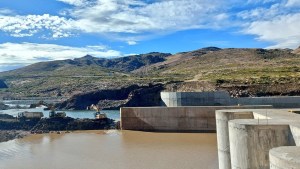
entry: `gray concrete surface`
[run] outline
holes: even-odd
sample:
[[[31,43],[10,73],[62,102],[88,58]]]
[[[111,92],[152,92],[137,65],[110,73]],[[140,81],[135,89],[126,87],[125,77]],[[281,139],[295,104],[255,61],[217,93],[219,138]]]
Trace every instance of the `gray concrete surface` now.
[[[191,131],[198,132],[203,131],[214,132],[216,131],[216,127],[215,110],[224,109],[239,109],[243,108],[248,109],[266,108],[270,108],[272,106],[201,106],[197,107],[146,107],[140,108],[136,107],[132,108],[121,108],[120,116],[121,122],[120,121],[121,129],[126,130],[156,131]]]
[[[273,105],[274,108],[300,108],[300,96],[285,96],[263,97],[246,97],[236,98],[230,97],[229,93],[225,91],[217,91],[215,92],[161,92],[161,97],[163,101],[167,107],[192,106],[226,106],[239,105],[237,104],[244,105]]]
[[[258,109],[254,110],[248,109],[242,109],[240,110],[236,109],[234,110],[217,110],[216,113],[217,129],[218,149],[220,169],[269,169],[270,167],[282,167],[275,162],[279,160],[275,160],[273,165],[271,159],[277,159],[276,156],[276,151],[274,151],[275,157],[268,156],[271,149],[283,146],[299,146],[300,142],[300,115],[290,112],[289,109]],[[294,151],[299,151],[299,147],[294,147]],[[296,108],[294,111],[298,111]]]
[[[229,136],[228,122],[229,120],[238,119],[253,119],[253,112],[249,111],[238,112],[233,113],[233,112],[220,111],[220,113],[216,113],[216,123],[217,133],[218,151],[219,165],[219,169],[231,169],[230,151]]]
[[[280,147],[271,149],[269,154],[270,158],[270,169],[300,169],[300,147],[293,147],[287,146],[289,147]]]

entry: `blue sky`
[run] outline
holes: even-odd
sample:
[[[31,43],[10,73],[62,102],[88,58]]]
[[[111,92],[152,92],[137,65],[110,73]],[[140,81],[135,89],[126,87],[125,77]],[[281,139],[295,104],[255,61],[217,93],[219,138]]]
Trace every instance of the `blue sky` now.
[[[98,57],[105,57],[110,58],[156,51],[172,53],[195,50],[203,47],[214,46],[225,48],[297,48],[300,44],[300,0],[170,0],[0,0],[0,72],[41,61],[50,60],[71,59],[89,54]]]

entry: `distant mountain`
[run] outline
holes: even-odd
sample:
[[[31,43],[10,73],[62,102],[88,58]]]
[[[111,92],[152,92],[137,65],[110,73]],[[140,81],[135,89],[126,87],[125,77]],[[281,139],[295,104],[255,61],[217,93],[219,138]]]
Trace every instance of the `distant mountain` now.
[[[37,63],[23,68],[12,71],[0,73],[0,79],[4,79],[9,88],[9,92],[15,93],[19,96],[62,96],[69,97],[75,94],[101,90],[111,90],[136,84],[142,86],[151,83],[156,83],[173,84],[166,87],[167,90],[178,91],[199,91],[225,89],[236,95],[243,95],[241,91],[255,95],[293,95],[300,94],[300,88],[298,83],[300,79],[300,55],[294,54],[300,50],[280,49],[232,48],[223,49],[215,47],[209,47],[189,52],[183,52],[172,55],[167,53],[151,53],[111,59],[96,58],[89,55],[77,59],[46,62]]]
[[[122,72],[126,73],[147,65],[165,61],[167,57],[172,54],[166,53],[162,53],[155,52],[151,53],[117,58],[113,59],[109,59],[99,58],[88,55],[81,58],[77,58],[72,60],[71,59],[65,60],[61,60],[46,62],[41,62],[37,63],[18,69],[6,72],[1,72],[0,76],[30,76],[35,75],[33,76],[54,75],[63,75],[67,76],[72,75],[100,75],[104,73],[107,73],[111,71]]]

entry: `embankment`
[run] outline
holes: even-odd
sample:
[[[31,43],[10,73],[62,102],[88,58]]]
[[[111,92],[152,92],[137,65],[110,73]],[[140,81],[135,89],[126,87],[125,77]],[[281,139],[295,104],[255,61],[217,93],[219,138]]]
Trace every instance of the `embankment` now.
[[[29,134],[29,132],[28,131],[14,130],[0,130],[0,142],[3,142],[18,138],[22,138]]]
[[[89,106],[93,105],[98,105],[103,108],[108,109],[117,109],[121,107],[126,107],[149,106],[161,106],[160,92],[164,89],[164,84],[156,84],[154,85],[150,84],[147,86],[132,85],[121,89],[105,90],[94,91],[75,95],[69,99],[61,103],[56,104],[56,108],[66,110],[85,110]]]
[[[32,119],[26,119],[28,120],[20,119],[16,119],[15,117],[5,114],[1,114],[0,119],[0,141],[7,141],[12,139],[19,138],[25,136],[28,132],[37,133],[42,133],[52,131],[62,131],[85,130],[92,130],[111,129],[116,129],[116,124],[113,120],[108,118],[98,119],[76,119],[68,117],[61,118],[61,117],[54,118]]]

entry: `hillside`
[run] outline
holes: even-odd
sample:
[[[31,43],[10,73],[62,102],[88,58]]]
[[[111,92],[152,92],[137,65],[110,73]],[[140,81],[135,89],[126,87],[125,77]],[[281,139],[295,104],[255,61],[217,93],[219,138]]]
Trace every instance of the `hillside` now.
[[[295,54],[300,54],[300,46],[292,52]]]
[[[300,88],[298,83],[300,79],[300,56],[294,53],[298,50],[293,51],[288,49],[242,49],[232,48],[222,49],[214,47],[209,47],[189,52],[184,52],[172,55],[159,53],[152,53],[113,59],[103,59],[90,56],[72,60],[58,61],[38,63],[18,70],[8,72],[0,73],[0,79],[4,79],[6,83],[9,87],[8,91],[14,92],[17,96],[59,96],[70,97],[75,94],[107,89],[119,89],[130,85],[137,84],[142,86],[151,83],[164,83],[166,90],[177,91],[196,91],[226,89],[234,96],[286,95],[296,95],[300,94]]]
[[[113,59],[109,59],[99,58],[88,55],[81,58],[77,58],[72,60],[71,59],[65,60],[61,60],[46,62],[41,62],[30,65],[16,70],[5,72],[0,73],[0,77],[4,77],[21,76],[25,77],[36,76],[69,76],[92,75],[102,75],[107,73],[116,72],[121,72],[126,73],[144,66],[152,64],[159,62],[165,61],[167,57],[172,54],[152,52],[154,53],[143,54],[117,58]]]

